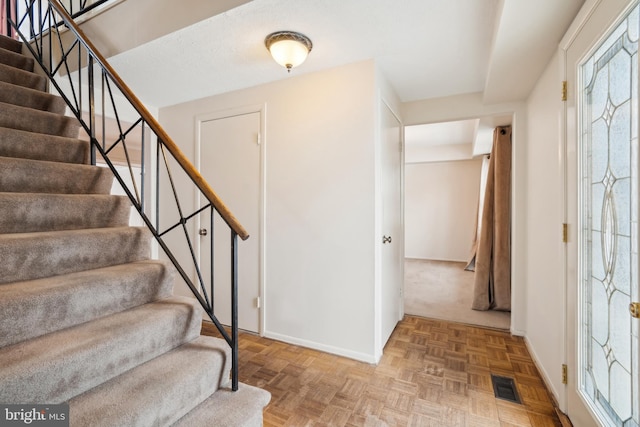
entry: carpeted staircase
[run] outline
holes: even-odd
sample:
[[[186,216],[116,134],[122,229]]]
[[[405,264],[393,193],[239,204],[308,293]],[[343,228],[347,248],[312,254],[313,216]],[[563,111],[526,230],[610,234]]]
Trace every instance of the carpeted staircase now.
[[[78,139],[80,127],[75,118],[66,117],[63,99],[46,93],[47,80],[33,72],[34,61],[21,53],[22,44],[0,35],[0,403],[47,404],[70,402],[70,426],[262,426],[262,412],[270,397],[268,392],[242,384],[237,392],[230,391],[230,350],[225,341],[200,335],[202,316],[195,299],[171,295],[176,274],[172,265],[150,258],[151,235],[146,229],[128,226],[130,204],[127,198],[109,195],[113,179],[109,169],[89,165],[90,143]]]

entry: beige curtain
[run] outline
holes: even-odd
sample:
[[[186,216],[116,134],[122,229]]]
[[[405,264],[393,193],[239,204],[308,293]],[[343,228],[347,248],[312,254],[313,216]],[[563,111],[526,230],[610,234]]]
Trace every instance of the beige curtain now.
[[[476,220],[474,237],[470,253],[470,257],[468,263],[464,269],[468,271],[475,271],[475,266],[478,243],[480,238],[480,234],[486,189],[487,176],[489,167],[490,155],[483,156],[480,176],[479,199],[478,208],[476,214]]]
[[[476,310],[496,310],[511,311],[511,277],[510,240],[511,218],[510,208],[511,200],[511,126],[497,127],[494,131],[493,143],[488,172],[480,233],[475,262],[474,295],[472,308]]]

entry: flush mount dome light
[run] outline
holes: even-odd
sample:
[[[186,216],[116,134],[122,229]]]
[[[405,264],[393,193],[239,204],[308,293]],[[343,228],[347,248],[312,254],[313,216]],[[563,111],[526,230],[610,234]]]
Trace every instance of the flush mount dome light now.
[[[279,64],[286,68],[288,72],[293,68],[303,63],[312,48],[312,43],[310,39],[304,35],[293,31],[279,31],[268,35],[265,39],[265,45],[270,52],[274,60]]]

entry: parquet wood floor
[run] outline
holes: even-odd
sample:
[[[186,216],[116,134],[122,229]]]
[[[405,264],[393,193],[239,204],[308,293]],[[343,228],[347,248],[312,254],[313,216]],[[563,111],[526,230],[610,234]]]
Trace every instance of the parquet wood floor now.
[[[513,426],[560,427],[552,402],[521,337],[515,337],[506,332],[445,321],[406,316],[397,326],[385,348],[383,357],[377,366],[244,333],[240,334],[239,381],[269,390],[273,397],[264,412],[264,426],[422,426],[509,427]],[[512,403],[494,397],[490,374],[513,377],[523,404]],[[216,335],[213,325],[204,323],[203,330],[204,335]]]

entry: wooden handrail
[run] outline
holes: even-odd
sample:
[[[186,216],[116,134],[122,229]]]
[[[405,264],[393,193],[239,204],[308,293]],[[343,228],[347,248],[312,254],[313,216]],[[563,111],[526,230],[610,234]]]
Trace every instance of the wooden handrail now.
[[[62,18],[68,29],[74,33],[78,39],[101,66],[127,99],[137,111],[187,174],[207,198],[226,223],[243,240],[249,239],[249,234],[200,173],[193,165],[153,116],[125,83],[102,55],[73,20],[58,0],[50,0],[51,5]]]

